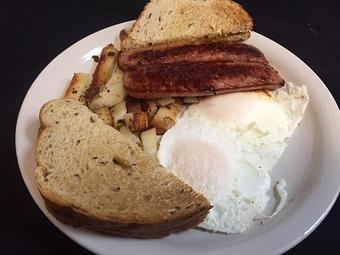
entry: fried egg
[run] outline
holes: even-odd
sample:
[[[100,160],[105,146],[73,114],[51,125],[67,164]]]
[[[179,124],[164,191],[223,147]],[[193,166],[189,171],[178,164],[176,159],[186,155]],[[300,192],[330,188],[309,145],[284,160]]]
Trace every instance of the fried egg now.
[[[190,106],[178,120],[174,126],[163,135],[158,152],[159,162],[166,167],[195,190],[205,196],[213,206],[205,220],[198,226],[208,230],[229,233],[239,233],[245,231],[256,216],[261,215],[266,207],[269,197],[267,193],[271,186],[270,171],[281,156],[286,146],[285,140],[291,136],[303,116],[308,100],[308,95],[305,87],[288,83],[285,87],[272,92],[266,91],[243,92],[219,95],[204,99],[198,104]]]

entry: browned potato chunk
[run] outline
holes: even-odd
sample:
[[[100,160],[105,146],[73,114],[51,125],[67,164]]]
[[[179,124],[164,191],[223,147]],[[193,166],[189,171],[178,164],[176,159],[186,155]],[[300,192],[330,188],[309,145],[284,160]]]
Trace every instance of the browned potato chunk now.
[[[151,126],[156,128],[156,131],[157,135],[161,135],[163,134],[175,124],[175,122],[169,118],[167,117],[165,117],[161,118],[156,115],[152,120],[151,122]]]
[[[104,121],[107,125],[109,125],[113,126],[113,119],[110,111],[108,107],[101,107],[103,108],[99,108],[95,110],[94,109],[94,113],[96,113],[98,117]]]
[[[155,127],[157,132],[157,136],[163,134],[175,124],[177,117],[182,111],[183,110],[183,106],[177,103],[174,103],[164,107],[160,107],[158,111],[151,121],[151,126]]]
[[[142,101],[142,111],[148,112],[147,113],[150,121],[153,118],[156,113],[158,109],[158,105],[154,101],[150,100],[145,100],[147,101]]]
[[[125,91],[123,85],[123,76],[122,72],[118,69],[116,69],[113,73],[110,79],[98,94],[89,102],[88,103],[90,109],[94,109],[104,107],[111,107],[119,103],[124,100],[125,96]]]
[[[113,119],[114,127],[117,129],[121,126],[124,121],[127,110],[125,101],[123,101],[118,104],[110,108],[111,114]]]
[[[134,114],[132,113],[127,113],[124,117],[126,127],[130,130],[131,130],[135,129],[133,128]]]
[[[142,145],[144,152],[145,152],[151,156],[156,157],[157,157],[157,139],[156,130],[157,129],[154,128],[150,129],[141,133],[140,138],[141,136]]]
[[[103,86],[109,80],[114,69],[117,63],[116,63],[118,52],[114,47],[112,44],[110,44],[103,48],[99,62],[97,66],[93,75],[92,85],[99,87]]]
[[[99,62],[93,74],[93,77],[92,82],[90,87],[87,91],[86,94],[86,98],[89,103],[94,99],[109,80],[114,70],[117,65],[117,60],[118,50],[114,48],[115,47],[111,44],[110,44],[103,48]]]
[[[148,127],[148,116],[146,112],[141,112],[139,113],[127,113],[125,116],[125,123],[128,128],[133,132],[138,132],[146,130]]]

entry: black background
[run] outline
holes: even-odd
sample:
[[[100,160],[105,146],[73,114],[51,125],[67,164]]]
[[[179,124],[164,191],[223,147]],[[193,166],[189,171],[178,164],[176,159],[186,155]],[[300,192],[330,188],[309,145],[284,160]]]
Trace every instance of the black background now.
[[[1,126],[0,205],[0,253],[5,254],[92,254],[65,236],[51,224],[34,203],[22,180],[16,159],[14,139],[16,118],[22,101],[32,82],[49,62],[67,47],[84,37],[98,30],[136,17],[146,1],[116,1],[112,0],[106,1],[21,1],[12,0],[6,3],[1,2],[0,13],[1,78],[0,91]],[[340,4],[334,1],[247,1],[240,1],[253,17],[255,25],[254,30],[272,39],[292,51],[316,72],[325,83],[339,104],[340,96]],[[339,247],[340,237],[338,230],[340,202],[337,202],[328,216],[323,222],[308,238],[291,250],[286,254],[335,254]]]

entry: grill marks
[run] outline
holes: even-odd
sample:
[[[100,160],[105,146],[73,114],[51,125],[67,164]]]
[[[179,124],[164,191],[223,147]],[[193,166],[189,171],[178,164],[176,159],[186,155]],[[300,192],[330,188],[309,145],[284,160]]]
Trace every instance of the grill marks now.
[[[284,81],[279,75],[275,69],[270,66],[262,53],[254,47],[246,44],[239,43],[215,42],[202,44],[167,47],[163,46],[154,46],[141,50],[130,50],[121,53],[119,57],[119,63],[124,72],[124,85],[129,95],[140,98],[153,98],[173,96],[204,96],[237,91],[243,91],[261,89],[275,89],[284,85]]]
[[[122,52],[119,57],[119,66],[125,71],[133,69],[139,66],[157,64],[186,63],[209,62],[246,62],[267,64],[268,62],[265,58],[262,52],[261,52],[253,46],[241,43],[218,42],[211,42],[211,43],[188,45],[183,45],[171,47],[161,46],[152,46],[143,50],[135,49]]]
[[[127,72],[124,77],[124,84],[129,85],[136,85],[132,87],[126,86],[128,93],[134,97],[143,98],[147,98],[167,96],[201,96],[219,94],[227,92],[257,89],[274,89],[283,85],[284,81],[280,78],[275,70],[269,66],[255,63],[247,64],[241,64],[225,63],[204,63],[168,65],[159,65],[145,66],[132,71]]]

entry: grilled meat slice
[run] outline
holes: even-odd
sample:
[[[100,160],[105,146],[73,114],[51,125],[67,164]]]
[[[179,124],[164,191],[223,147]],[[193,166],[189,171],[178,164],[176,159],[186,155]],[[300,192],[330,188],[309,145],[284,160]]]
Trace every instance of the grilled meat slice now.
[[[134,97],[141,98],[155,98],[175,96],[177,97],[196,96],[205,96],[230,92],[255,90],[260,89],[275,89],[284,85],[284,81],[279,75],[271,66],[255,63],[246,64],[240,63],[216,62],[218,63],[202,63],[180,64],[167,64],[147,66],[143,66],[134,70],[125,72],[124,77],[124,86],[128,94]]]
[[[120,53],[119,58],[119,65],[124,71],[131,70],[137,67],[147,65],[158,64],[185,63],[210,62],[226,62],[257,63],[268,64],[268,62],[261,51],[250,45],[242,43],[218,42],[207,42],[209,43],[187,45],[167,46],[159,45],[161,46],[152,46],[147,48],[128,50]]]

